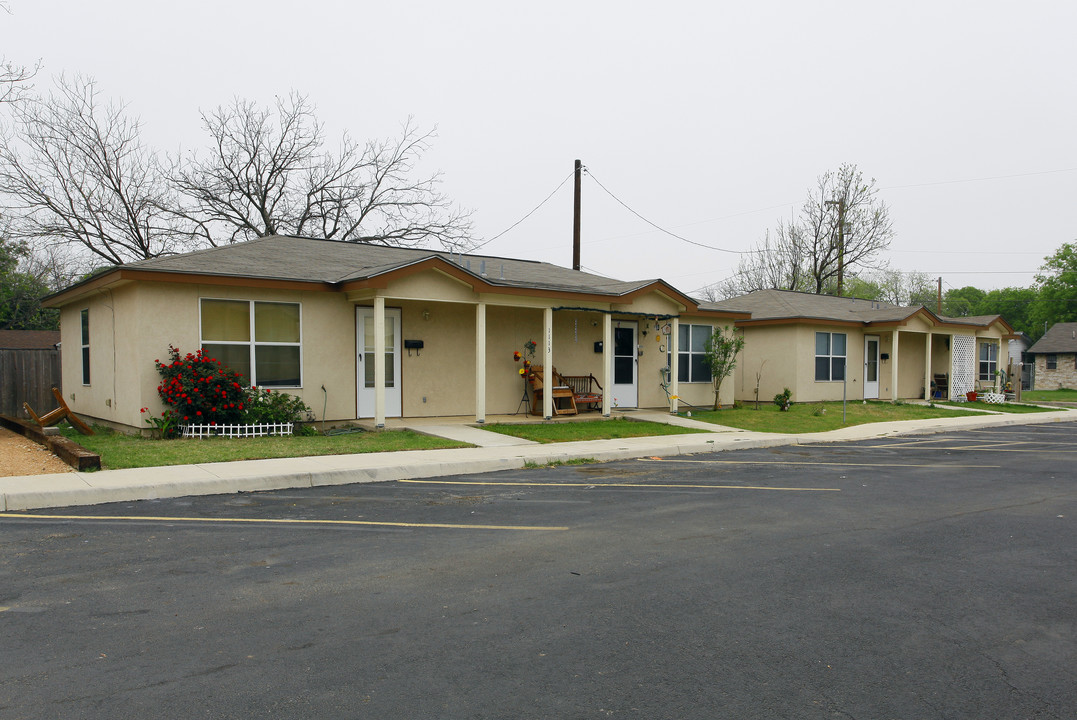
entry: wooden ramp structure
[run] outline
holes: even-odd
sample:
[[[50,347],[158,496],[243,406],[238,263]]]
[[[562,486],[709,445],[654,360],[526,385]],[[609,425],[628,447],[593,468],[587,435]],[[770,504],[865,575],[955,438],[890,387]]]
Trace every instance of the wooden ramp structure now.
[[[59,389],[53,386],[52,391],[60,407],[42,416],[38,416],[28,403],[23,402],[23,407],[32,419],[42,428],[56,425],[65,418],[83,435],[93,435],[94,431],[76,416],[70,409],[64,400]]]

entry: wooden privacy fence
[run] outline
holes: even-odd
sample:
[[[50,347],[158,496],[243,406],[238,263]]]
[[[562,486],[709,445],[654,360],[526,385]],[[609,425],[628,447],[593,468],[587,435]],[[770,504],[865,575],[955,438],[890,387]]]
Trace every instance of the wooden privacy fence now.
[[[61,388],[60,350],[50,349],[0,349],[0,413],[14,417],[28,418],[22,406],[25,401],[35,408],[49,410],[56,404],[51,387]]]

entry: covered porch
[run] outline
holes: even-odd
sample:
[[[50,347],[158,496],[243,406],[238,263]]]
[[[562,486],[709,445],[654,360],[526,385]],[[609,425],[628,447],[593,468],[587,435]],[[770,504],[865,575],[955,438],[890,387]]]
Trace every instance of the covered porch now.
[[[889,399],[964,399],[969,392],[997,391],[998,379],[996,373],[1002,341],[1001,337],[971,333],[939,326],[923,328],[909,327],[893,327],[889,333],[881,332],[880,374],[884,382],[889,381]]]
[[[619,408],[668,407],[669,397],[689,392],[688,401],[705,400],[710,383],[683,388],[675,361],[668,381],[659,373],[678,357],[682,318],[703,316],[715,325],[740,315],[699,310],[693,302],[659,281],[614,298],[597,294],[540,292],[488,292],[470,277],[460,278],[435,269],[398,278],[379,287],[353,288],[346,296],[356,311],[356,418],[370,420],[375,427],[386,427],[389,418],[451,417],[464,416],[481,425],[492,415],[522,419],[528,408],[544,421],[558,416],[553,393],[533,393],[523,362],[569,376],[592,376],[601,396],[590,404],[604,418]]]

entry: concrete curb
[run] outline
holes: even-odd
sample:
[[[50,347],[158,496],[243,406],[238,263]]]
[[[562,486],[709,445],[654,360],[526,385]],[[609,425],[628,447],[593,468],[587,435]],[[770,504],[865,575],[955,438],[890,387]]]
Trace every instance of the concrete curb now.
[[[200,495],[223,494],[476,474],[523,468],[528,462],[541,465],[583,459],[605,462],[646,457],[661,457],[806,444],[832,443],[1003,426],[1052,423],[1077,420],[1077,411],[1066,410],[1040,414],[998,415],[868,424],[816,434],[780,435],[725,429],[711,433],[586,441],[555,444],[540,444],[274,459],[192,465],[0,478],[0,512]]]

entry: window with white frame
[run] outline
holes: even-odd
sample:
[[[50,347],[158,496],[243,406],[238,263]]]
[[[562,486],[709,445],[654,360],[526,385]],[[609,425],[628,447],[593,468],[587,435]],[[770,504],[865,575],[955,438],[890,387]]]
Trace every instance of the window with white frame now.
[[[845,333],[815,332],[815,381],[843,381],[845,376],[847,337]]]
[[[87,308],[81,311],[81,350],[82,372],[82,385],[90,385],[90,341],[89,312]]]
[[[980,344],[979,351],[978,380],[994,380],[998,365],[998,345],[994,343],[985,343]]]
[[[713,332],[713,328],[708,325],[701,325],[679,324],[678,339],[678,380],[683,383],[704,382],[711,382],[712,377],[710,367],[706,357],[706,342]],[[670,353],[667,353],[667,366],[670,360]]]
[[[200,302],[201,330],[201,344],[204,352],[247,378],[251,385],[269,387],[302,387],[301,308],[299,303],[271,302],[203,298]]]

